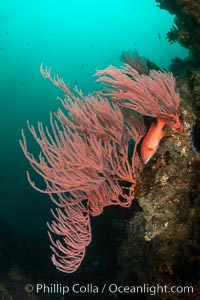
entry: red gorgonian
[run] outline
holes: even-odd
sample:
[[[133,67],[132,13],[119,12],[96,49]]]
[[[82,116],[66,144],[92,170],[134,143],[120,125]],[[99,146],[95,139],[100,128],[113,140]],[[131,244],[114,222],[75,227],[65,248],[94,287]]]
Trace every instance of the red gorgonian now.
[[[99,81],[105,82],[108,88],[104,93],[96,93],[85,97],[76,87],[72,93],[70,89],[58,75],[51,77],[50,68],[43,69],[41,64],[41,74],[64,92],[64,99],[60,99],[64,110],[59,109],[54,115],[50,114],[50,129],[46,128],[39,121],[37,130],[28,123],[28,127],[41,150],[37,160],[28,150],[25,136],[22,129],[22,137],[21,146],[26,157],[35,171],[44,179],[46,186],[44,190],[36,186],[27,171],[28,181],[36,190],[48,194],[57,207],[56,211],[51,210],[55,220],[48,224],[50,239],[52,243],[51,248],[53,252],[52,260],[57,269],[63,272],[70,273],[76,271],[84,257],[86,248],[91,240],[90,216],[95,216],[101,214],[104,207],[111,205],[120,205],[124,207],[129,207],[134,199],[138,175],[141,170],[146,158],[138,152],[138,146],[144,136],[141,148],[141,153],[148,152],[148,147],[152,147],[152,139],[157,146],[161,137],[159,132],[165,124],[177,130],[182,128],[179,119],[179,107],[180,99],[174,88],[175,80],[172,75],[165,72],[151,71],[149,76],[140,74],[130,66],[126,65],[120,70],[112,66],[102,71],[98,71]],[[164,119],[164,125],[154,125],[145,136],[146,131],[142,115],[150,116]],[[129,146],[132,139],[133,148],[130,152]]]

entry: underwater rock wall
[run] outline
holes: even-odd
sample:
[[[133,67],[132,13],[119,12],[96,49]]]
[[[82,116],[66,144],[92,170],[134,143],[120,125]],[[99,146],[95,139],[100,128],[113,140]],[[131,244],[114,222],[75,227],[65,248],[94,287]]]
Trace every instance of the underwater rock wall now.
[[[167,38],[170,43],[177,42],[186,48],[192,50],[191,53],[194,57],[199,58],[200,44],[200,2],[197,0],[173,0],[175,1],[167,0],[156,0],[156,1],[161,9],[167,9],[170,13],[175,15],[175,21],[174,19],[175,26],[173,26],[167,34]]]
[[[144,283],[166,285],[170,288],[175,285],[192,285],[195,289],[194,295],[186,295],[172,294],[174,295],[160,294],[157,299],[181,299],[200,299],[199,274],[198,268],[200,265],[199,256],[200,252],[200,223],[199,219],[200,211],[200,157],[193,144],[192,135],[193,126],[196,118],[191,109],[184,102],[182,110],[182,121],[184,125],[185,131],[181,133],[175,133],[171,130],[167,129],[166,137],[162,142],[155,156],[145,168],[140,178],[139,189],[137,196],[139,204],[144,211],[139,213],[130,220],[125,239],[121,246],[119,253],[119,264],[121,267],[121,280],[125,282],[131,282],[131,277],[136,275],[139,283]],[[182,97],[184,100],[184,93]]]
[[[141,285],[147,283],[151,285],[167,285],[168,287],[190,285],[194,287],[194,293],[190,294],[157,294],[156,299],[185,300],[200,299],[200,181],[200,124],[199,120],[200,110],[200,1],[194,0],[156,0],[160,8],[168,10],[171,14],[175,14],[175,24],[167,34],[167,38],[171,43],[178,42],[189,50],[189,57],[184,60],[175,57],[170,69],[177,77],[177,87],[181,95],[182,121],[184,128],[184,132],[178,133],[166,128],[167,134],[162,141],[156,154],[145,167],[139,181],[139,187],[137,198],[142,211],[138,212],[131,218],[118,254],[119,271],[117,276],[119,281],[125,283],[131,283],[134,277]],[[144,299],[155,299],[153,295]]]

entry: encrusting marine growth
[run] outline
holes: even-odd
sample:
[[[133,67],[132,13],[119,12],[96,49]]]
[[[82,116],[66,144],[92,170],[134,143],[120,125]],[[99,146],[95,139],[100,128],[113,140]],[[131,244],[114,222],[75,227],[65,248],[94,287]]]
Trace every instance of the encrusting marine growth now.
[[[41,74],[65,93],[64,99],[59,99],[67,113],[65,114],[60,108],[54,116],[50,115],[51,130],[43,127],[42,123],[38,123],[38,132],[28,123],[28,127],[39,146],[41,150],[38,161],[28,152],[25,135],[22,129],[22,137],[21,146],[26,157],[35,171],[42,176],[46,184],[46,191],[36,187],[27,172],[29,182],[36,190],[48,194],[57,207],[56,212],[52,211],[55,220],[48,224],[50,240],[52,244],[51,248],[53,252],[52,260],[57,269],[63,272],[71,273],[77,270],[83,260],[86,248],[91,240],[90,216],[95,216],[101,214],[105,206],[112,205],[119,205],[129,208],[135,196],[138,174],[155,152],[164,133],[163,128],[166,124],[175,130],[182,130],[182,126],[179,121],[179,111],[180,99],[179,95],[175,90],[175,80],[172,74],[159,71],[150,71],[149,75],[140,74],[130,66],[126,64],[120,69],[111,66],[104,70],[96,73],[99,77],[98,81],[104,82],[107,88],[103,91],[85,97],[79,89],[75,88],[73,93],[70,89],[58,75],[51,77],[50,68],[40,68]],[[147,134],[143,120],[143,116],[157,117],[157,124],[152,124]],[[134,141],[134,146],[130,154],[130,141]],[[140,154],[137,148],[143,137]],[[58,239],[54,240],[53,235],[58,235]]]

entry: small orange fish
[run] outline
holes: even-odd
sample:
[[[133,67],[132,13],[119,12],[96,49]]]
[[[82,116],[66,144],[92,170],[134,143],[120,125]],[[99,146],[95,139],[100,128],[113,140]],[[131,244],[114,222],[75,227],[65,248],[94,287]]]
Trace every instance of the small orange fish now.
[[[166,119],[162,118],[163,117],[158,116],[157,123],[153,123],[150,128],[143,140],[142,144],[141,145],[141,155],[143,163],[145,164],[149,161],[156,151],[159,145],[160,141],[165,135],[165,131],[163,131],[163,127],[164,127],[166,123]]]

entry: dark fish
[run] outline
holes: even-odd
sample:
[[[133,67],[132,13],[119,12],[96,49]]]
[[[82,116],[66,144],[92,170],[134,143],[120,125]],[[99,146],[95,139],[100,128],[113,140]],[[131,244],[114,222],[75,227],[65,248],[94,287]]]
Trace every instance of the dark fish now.
[[[158,39],[160,40],[161,39],[161,35],[158,31]]]
[[[29,43],[25,43],[25,46],[29,46],[31,44]]]
[[[92,43],[91,46],[92,49],[94,47],[94,43]]]

